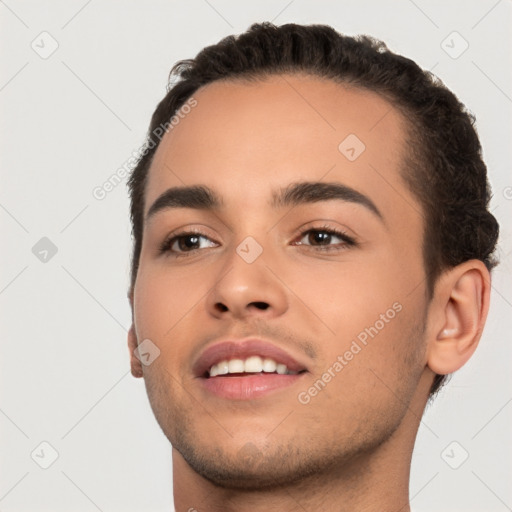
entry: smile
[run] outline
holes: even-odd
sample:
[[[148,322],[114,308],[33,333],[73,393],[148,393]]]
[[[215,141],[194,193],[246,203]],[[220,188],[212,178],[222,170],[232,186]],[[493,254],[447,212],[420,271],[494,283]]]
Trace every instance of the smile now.
[[[301,363],[284,350],[274,344],[261,340],[250,339],[243,341],[225,341],[208,347],[195,362],[193,371],[205,391],[218,397],[234,400],[249,400],[266,396],[270,393],[287,387],[293,384],[303,377],[308,371],[304,363]]]
[[[285,364],[277,363],[274,359],[268,358],[264,358],[256,355],[246,358],[245,360],[239,359],[224,360],[211,366],[209,372],[209,377],[215,377],[221,375],[236,375],[247,374],[276,373],[280,375],[292,375],[297,374],[300,372],[289,370]]]

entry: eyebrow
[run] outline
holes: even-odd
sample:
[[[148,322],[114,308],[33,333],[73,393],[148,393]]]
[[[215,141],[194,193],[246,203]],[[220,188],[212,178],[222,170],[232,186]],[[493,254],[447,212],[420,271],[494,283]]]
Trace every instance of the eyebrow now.
[[[300,182],[291,184],[285,188],[273,193],[273,198],[271,204],[274,208],[278,208],[331,200],[339,200],[358,204],[364,207],[376,216],[383,222],[384,219],[380,211],[375,204],[369,197],[346,185],[340,183],[318,182]]]
[[[151,217],[164,210],[176,208],[186,208],[206,210],[210,210],[219,209],[223,203],[213,190],[208,187],[199,185],[194,186],[172,187],[167,190],[157,198],[148,211],[146,218],[146,223]]]
[[[332,200],[338,200],[358,204],[364,207],[384,223],[384,218],[375,204],[369,197],[346,185],[338,183],[316,182],[297,182],[273,192],[270,204],[274,209]],[[164,210],[176,208],[187,208],[205,210],[211,210],[220,209],[224,204],[222,200],[211,188],[202,185],[171,187],[158,197],[149,209],[146,218],[146,222],[158,213]]]

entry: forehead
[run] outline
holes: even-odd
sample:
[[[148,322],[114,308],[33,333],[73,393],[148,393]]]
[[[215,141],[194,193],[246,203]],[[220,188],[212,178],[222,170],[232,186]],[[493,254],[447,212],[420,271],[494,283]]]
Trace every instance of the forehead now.
[[[399,175],[403,159],[406,131],[404,119],[392,105],[373,92],[342,85],[333,81],[305,75],[276,75],[257,82],[235,81],[215,82],[198,90],[194,95],[197,105],[187,111],[163,138],[151,165],[146,193],[145,212],[162,192],[173,186],[204,184],[217,191],[227,205],[237,209],[242,206],[267,204],[271,191],[297,181],[319,181],[340,182],[370,196],[381,210],[410,209],[414,201]]]

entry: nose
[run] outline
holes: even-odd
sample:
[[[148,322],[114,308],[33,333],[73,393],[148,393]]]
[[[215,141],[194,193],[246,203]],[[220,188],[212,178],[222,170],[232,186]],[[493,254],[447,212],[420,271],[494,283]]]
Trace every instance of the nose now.
[[[270,319],[284,314],[287,310],[289,301],[284,284],[276,277],[276,269],[272,269],[265,263],[265,258],[261,256],[255,261],[250,263],[246,261],[234,250],[232,256],[226,261],[222,274],[215,281],[206,298],[206,306],[210,315],[219,318],[248,319],[254,317]]]

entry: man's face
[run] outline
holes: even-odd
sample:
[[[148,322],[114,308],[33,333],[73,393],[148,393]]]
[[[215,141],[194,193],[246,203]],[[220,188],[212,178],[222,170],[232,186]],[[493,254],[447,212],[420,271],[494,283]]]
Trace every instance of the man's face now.
[[[421,250],[423,221],[418,204],[398,174],[405,148],[405,129],[401,115],[379,96],[315,78],[286,75],[255,83],[213,83],[194,94],[197,104],[163,139],[152,163],[145,198],[145,216],[158,198],[172,187],[207,186],[221,201],[217,208],[168,207],[154,212],[146,221],[133,305],[135,334],[139,343],[148,338],[160,351],[159,357],[143,371],[149,399],[160,426],[174,447],[195,471],[221,485],[257,487],[285,482],[344,463],[373,450],[387,440],[407,417],[408,406],[416,399],[418,381],[425,372],[425,275]],[[297,375],[241,373],[235,362],[231,374],[208,377],[201,358],[206,349],[214,354],[209,363],[275,354],[275,361],[295,360]],[[311,186],[288,196],[282,191],[305,182],[345,186],[344,191]],[[159,252],[167,237],[193,232],[168,244],[166,252]],[[247,340],[261,340],[241,355],[237,351]],[[215,352],[214,345],[231,340],[225,352]],[[348,187],[358,193],[346,194]]]

